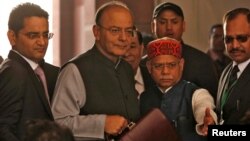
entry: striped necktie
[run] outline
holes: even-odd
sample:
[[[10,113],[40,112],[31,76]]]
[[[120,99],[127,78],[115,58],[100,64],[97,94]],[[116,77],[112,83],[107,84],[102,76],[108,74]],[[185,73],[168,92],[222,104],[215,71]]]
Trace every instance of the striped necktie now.
[[[239,69],[237,65],[235,65],[232,70],[229,76],[227,88],[225,90],[222,96],[221,103],[222,111],[223,109],[223,108],[231,92],[237,81],[237,73],[239,70]]]

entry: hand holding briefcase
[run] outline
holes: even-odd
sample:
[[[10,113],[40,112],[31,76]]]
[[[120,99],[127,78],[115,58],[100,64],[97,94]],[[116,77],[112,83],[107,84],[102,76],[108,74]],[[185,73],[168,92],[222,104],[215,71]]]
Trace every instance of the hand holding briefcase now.
[[[160,110],[161,109],[154,108],[156,109],[153,109],[140,120],[134,126],[134,127],[122,136],[119,141],[180,141],[180,138],[179,138],[175,128],[173,126],[171,122]]]

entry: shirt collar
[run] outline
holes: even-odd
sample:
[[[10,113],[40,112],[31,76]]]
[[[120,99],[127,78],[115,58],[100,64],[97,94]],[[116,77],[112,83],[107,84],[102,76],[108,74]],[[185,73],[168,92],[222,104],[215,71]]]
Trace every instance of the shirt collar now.
[[[142,76],[140,67],[138,67],[137,71],[134,78],[135,78],[136,82],[143,85],[144,83]]]
[[[160,91],[164,94],[166,94],[172,87],[172,86],[164,90],[159,87],[158,87]]]
[[[17,51],[15,50],[11,50],[13,51],[19,55],[25,60],[26,60],[33,70],[35,70],[37,67],[38,65],[39,64],[29,59],[21,54]]]
[[[239,72],[237,73],[238,79],[239,77],[247,66],[250,62],[250,59],[246,60],[246,61],[239,64],[238,63]],[[232,68],[236,65],[238,64],[234,61],[233,60],[233,64]]]

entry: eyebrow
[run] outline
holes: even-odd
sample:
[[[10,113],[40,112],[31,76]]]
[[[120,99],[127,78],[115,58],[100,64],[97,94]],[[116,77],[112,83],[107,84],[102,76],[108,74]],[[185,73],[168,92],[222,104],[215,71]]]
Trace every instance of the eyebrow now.
[[[39,34],[40,32],[31,31],[30,32],[26,32],[26,33]],[[49,33],[49,31],[44,31],[46,32],[41,32],[43,34],[45,33]]]

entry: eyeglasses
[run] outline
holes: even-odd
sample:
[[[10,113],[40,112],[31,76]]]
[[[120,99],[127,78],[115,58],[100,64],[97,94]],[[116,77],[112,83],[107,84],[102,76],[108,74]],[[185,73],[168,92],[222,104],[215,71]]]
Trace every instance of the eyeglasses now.
[[[34,32],[29,32],[25,33],[19,32],[21,33],[27,37],[32,40],[37,39],[41,38],[39,37],[41,36],[46,39],[48,39],[48,40],[52,38],[54,34],[52,33],[42,33],[42,34]]]
[[[238,42],[242,43],[245,43],[248,39],[250,36],[250,35],[247,34],[243,35],[245,34],[241,35],[236,35],[235,37],[231,36],[225,36],[224,39],[225,43],[228,44],[232,43],[235,38]]]
[[[98,26],[108,31],[114,36],[121,35],[123,31],[123,29],[119,27],[113,27],[107,28],[103,26],[98,24]],[[124,31],[126,35],[126,36],[131,37],[133,37],[135,34],[135,30],[132,26],[131,28],[128,28],[124,29]]]
[[[151,65],[157,70],[163,70],[163,68],[167,67],[168,69],[172,69],[176,68],[180,61],[176,62],[168,63],[156,63]]]

